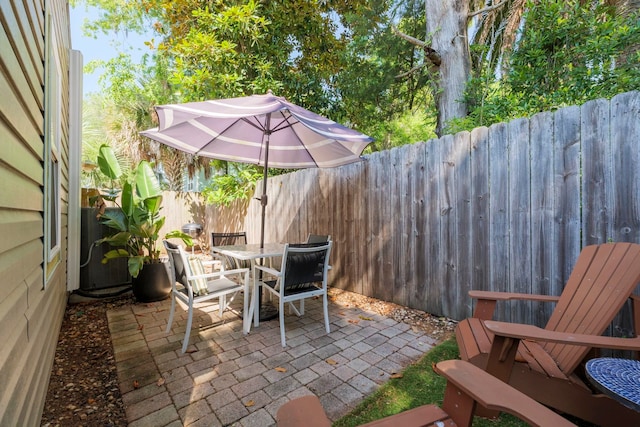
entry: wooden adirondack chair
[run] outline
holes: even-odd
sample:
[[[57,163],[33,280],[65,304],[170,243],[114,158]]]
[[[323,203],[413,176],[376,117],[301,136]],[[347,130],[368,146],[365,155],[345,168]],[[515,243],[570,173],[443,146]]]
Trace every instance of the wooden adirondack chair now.
[[[478,300],[474,316],[459,323],[455,332],[461,357],[506,382],[541,403],[599,425],[640,426],[640,414],[593,390],[584,377],[584,364],[597,348],[640,350],[640,338],[614,338],[601,336],[628,299],[632,297],[634,314],[640,314],[640,299],[632,295],[640,279],[640,245],[628,243],[609,243],[584,247],[560,297],[493,292],[471,291],[470,296]],[[556,306],[545,328],[502,322],[490,321],[497,302],[510,300],[556,301]],[[639,317],[635,315],[635,334],[640,330]],[[486,410],[484,416],[496,414]]]

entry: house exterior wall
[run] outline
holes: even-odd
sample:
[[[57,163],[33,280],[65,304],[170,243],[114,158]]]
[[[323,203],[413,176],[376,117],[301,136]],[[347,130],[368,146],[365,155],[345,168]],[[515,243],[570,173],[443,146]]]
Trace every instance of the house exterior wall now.
[[[2,0],[0,4],[0,141],[0,287],[0,426],[39,426],[59,332],[67,299],[66,281],[68,192],[69,184],[69,107],[69,50],[71,45],[68,1],[63,0]],[[47,34],[55,36],[60,68],[60,109],[56,113],[60,120],[59,183],[58,191],[61,214],[58,218],[59,250],[52,261],[45,257],[45,201],[46,127],[47,83],[45,62],[47,49]],[[47,20],[51,25],[51,31],[47,31]]]

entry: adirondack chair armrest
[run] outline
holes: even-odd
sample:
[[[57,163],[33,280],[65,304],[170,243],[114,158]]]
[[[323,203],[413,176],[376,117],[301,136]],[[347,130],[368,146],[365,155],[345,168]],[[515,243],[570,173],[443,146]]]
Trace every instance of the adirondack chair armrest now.
[[[490,291],[473,290],[469,291],[469,296],[474,299],[478,300],[474,312],[473,317],[488,320],[492,319],[497,301],[525,300],[526,301],[553,302],[557,302],[560,297],[556,296],[532,294],[501,292]]]
[[[485,323],[486,328],[497,336],[525,340],[560,343],[600,348],[627,350],[636,351],[640,350],[640,337],[629,338],[609,337],[584,334],[576,334],[552,331],[547,330],[531,325],[509,323],[487,320]]]
[[[433,370],[447,379],[448,384],[452,384],[461,392],[488,409],[507,412],[525,421],[531,425],[552,426],[575,426],[571,422],[504,382],[472,364],[462,360],[447,360],[436,364]],[[445,402],[442,408],[451,415],[455,409],[447,407],[447,395],[445,392]]]

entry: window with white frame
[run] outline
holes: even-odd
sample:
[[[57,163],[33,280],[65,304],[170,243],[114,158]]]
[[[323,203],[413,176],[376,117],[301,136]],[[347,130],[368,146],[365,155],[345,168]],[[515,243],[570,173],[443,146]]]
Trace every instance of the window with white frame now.
[[[61,171],[62,105],[62,70],[60,62],[60,54],[53,26],[53,20],[50,11],[47,15],[46,27],[45,92],[44,171],[44,224],[45,272],[45,283],[51,276],[56,267],[60,262],[61,228],[61,210],[60,201]]]

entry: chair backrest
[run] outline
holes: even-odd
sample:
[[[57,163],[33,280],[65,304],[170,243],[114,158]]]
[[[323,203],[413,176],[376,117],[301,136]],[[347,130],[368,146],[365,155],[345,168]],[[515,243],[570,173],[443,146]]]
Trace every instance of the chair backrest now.
[[[211,232],[212,240],[212,246],[223,246],[234,245],[247,244],[246,232],[242,231],[238,232]],[[217,257],[223,261],[223,269],[248,268],[251,266],[250,261],[243,261],[224,255],[217,255]]]
[[[187,288],[189,284],[187,279],[188,275],[187,266],[183,255],[181,252],[181,246],[172,243],[166,240],[162,240],[168,255],[170,264],[172,277],[172,287],[175,287],[176,282],[180,283]]]
[[[284,273],[281,281],[284,285],[284,294],[299,292],[311,287],[320,282],[326,288],[326,279],[328,268],[328,263],[332,242],[328,241],[329,242],[315,243],[289,244],[285,245],[282,262],[282,267],[281,271]]]
[[[331,240],[331,236],[329,235],[309,234],[306,243],[325,243]]]
[[[634,291],[640,280],[640,245],[628,243],[606,243],[606,244],[587,246],[583,248],[558,302],[545,328],[546,330],[594,335],[602,335]],[[565,373],[573,372],[589,351],[589,347],[547,343],[543,347],[554,359]]]
[[[242,244],[247,244],[246,232],[243,231],[239,232],[211,232],[212,242],[212,246],[222,246]]]
[[[190,256],[187,254],[182,246],[173,244],[163,239],[163,243],[169,256],[172,278],[172,287],[175,292],[175,283],[177,282],[181,284],[195,296],[201,296],[209,293],[206,278],[200,276],[206,273],[201,261],[198,257]]]

